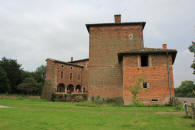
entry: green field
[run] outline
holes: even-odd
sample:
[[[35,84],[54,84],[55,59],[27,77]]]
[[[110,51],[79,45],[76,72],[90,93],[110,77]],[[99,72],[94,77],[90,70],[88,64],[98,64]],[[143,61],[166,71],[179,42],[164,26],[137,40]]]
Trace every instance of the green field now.
[[[0,130],[40,130],[61,130],[65,129],[76,130],[129,130],[188,130],[194,130],[193,126],[192,128],[193,120],[184,118],[184,112],[176,110],[174,107],[123,107],[107,105],[89,105],[85,103],[75,103],[55,102],[51,102],[39,99],[25,98],[17,97],[14,99],[8,98],[0,99],[0,105],[6,105],[12,108],[0,108]]]

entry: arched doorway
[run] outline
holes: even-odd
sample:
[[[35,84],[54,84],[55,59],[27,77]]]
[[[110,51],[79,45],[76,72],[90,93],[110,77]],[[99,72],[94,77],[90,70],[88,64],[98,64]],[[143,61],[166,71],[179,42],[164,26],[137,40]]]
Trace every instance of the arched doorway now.
[[[65,92],[65,85],[63,83],[59,83],[57,87],[57,92]]]
[[[67,87],[67,91],[68,93],[72,93],[74,90],[74,86],[71,84],[70,83]]]
[[[77,85],[76,88],[76,92],[78,93],[82,92],[81,85]]]

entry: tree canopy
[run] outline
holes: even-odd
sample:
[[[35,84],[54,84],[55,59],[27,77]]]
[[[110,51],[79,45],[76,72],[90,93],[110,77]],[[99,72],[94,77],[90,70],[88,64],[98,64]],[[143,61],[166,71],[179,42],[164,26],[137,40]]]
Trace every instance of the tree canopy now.
[[[7,93],[9,92],[14,93],[33,94],[40,95],[42,90],[42,86],[44,85],[46,69],[46,67],[42,65],[39,67],[37,67],[36,71],[32,72],[26,71],[22,69],[20,64],[17,63],[17,60],[9,59],[8,59],[4,57],[1,61],[0,59],[0,92],[3,93]]]
[[[190,52],[194,53],[194,57],[193,62],[191,66],[191,68],[193,68],[194,69],[193,74],[195,74],[195,40],[194,42],[193,40],[192,45],[189,46],[189,48]]]
[[[16,87],[20,82],[21,84],[22,79],[21,78],[21,65],[17,63],[17,61],[12,59],[8,59],[4,57],[4,59],[3,57],[1,61],[0,59],[0,66],[4,69],[7,74],[7,78],[9,79],[11,90],[12,93],[16,93],[17,91]]]
[[[10,92],[9,79],[7,78],[7,74],[4,69],[0,66],[0,93],[9,93]]]
[[[175,88],[175,95],[178,97],[195,97],[195,85],[193,81],[191,81],[185,80],[187,81],[182,81],[181,85],[177,88]]]
[[[39,87],[37,82],[36,81],[33,77],[27,77],[22,83],[17,86],[17,91],[18,89],[19,93],[24,94],[36,95],[38,92],[36,92],[40,89],[37,87]]]

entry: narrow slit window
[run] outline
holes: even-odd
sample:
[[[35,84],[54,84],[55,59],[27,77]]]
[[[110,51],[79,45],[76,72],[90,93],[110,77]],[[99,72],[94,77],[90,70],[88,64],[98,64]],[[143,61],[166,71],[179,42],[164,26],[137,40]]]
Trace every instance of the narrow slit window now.
[[[70,80],[72,80],[72,73],[70,73]]]
[[[141,57],[141,66],[144,67],[149,66],[148,60],[148,56],[146,55],[142,56]]]
[[[63,71],[61,71],[61,80],[63,77]]]

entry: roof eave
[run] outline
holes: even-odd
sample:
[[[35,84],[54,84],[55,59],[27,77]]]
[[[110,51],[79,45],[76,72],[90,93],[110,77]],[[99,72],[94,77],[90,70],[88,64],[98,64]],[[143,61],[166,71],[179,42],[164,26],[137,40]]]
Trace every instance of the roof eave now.
[[[72,66],[83,68],[83,66],[79,65],[78,65],[71,63],[66,62],[53,59],[49,58],[47,58],[46,61],[49,60],[50,60],[56,63],[59,63]]]
[[[120,64],[121,60],[122,62],[123,56],[128,55],[136,55],[149,54],[157,54],[155,53],[159,54],[163,54],[164,52],[164,54],[169,53],[167,54],[172,54],[172,63],[173,65],[176,57],[177,51],[176,50],[174,51],[163,51],[159,52],[153,51],[155,52],[149,51],[151,52],[147,51],[149,52],[136,52],[138,53],[134,52],[130,53],[126,52],[122,53],[118,53],[118,58]]]
[[[93,26],[117,26],[115,25],[119,26],[130,25],[142,25],[143,26],[142,29],[143,30],[145,26],[146,22],[125,22],[121,23],[105,23],[91,24],[86,24],[86,27],[89,33],[89,28]]]

